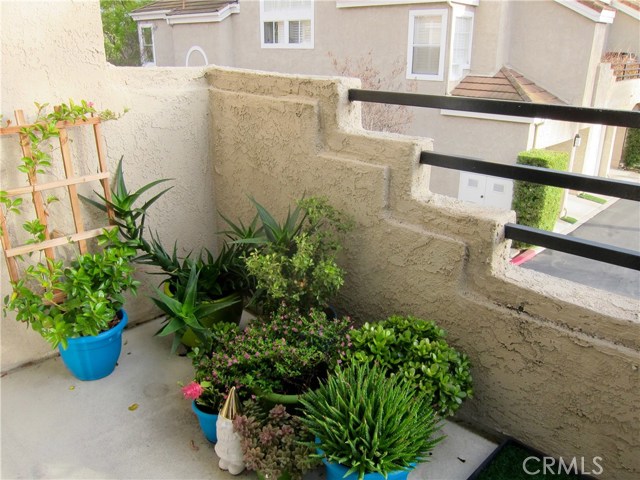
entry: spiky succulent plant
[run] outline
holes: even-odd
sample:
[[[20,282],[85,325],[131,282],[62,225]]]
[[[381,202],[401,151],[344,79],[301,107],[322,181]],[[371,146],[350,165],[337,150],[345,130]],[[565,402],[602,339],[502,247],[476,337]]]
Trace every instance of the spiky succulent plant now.
[[[399,376],[386,377],[384,369],[366,364],[352,364],[343,369],[338,369],[317,389],[306,394],[301,400],[305,410],[301,422],[320,440],[320,447],[327,461],[338,463],[350,469],[348,473],[357,473],[360,480],[368,473],[376,472],[385,476],[391,472],[410,469],[412,463],[426,461],[429,453],[444,436],[434,436],[440,428],[440,420],[433,408],[429,397],[425,392],[415,389],[409,381]]]

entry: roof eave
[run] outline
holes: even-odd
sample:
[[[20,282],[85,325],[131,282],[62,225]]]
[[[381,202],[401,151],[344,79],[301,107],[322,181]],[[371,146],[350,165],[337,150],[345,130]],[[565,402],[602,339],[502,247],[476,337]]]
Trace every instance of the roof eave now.
[[[220,22],[227,18],[232,14],[241,12],[239,3],[232,3],[215,12],[209,12],[185,14],[174,14],[166,16],[167,23],[170,25],[177,24],[210,23],[215,23]]]
[[[630,16],[635,19],[640,21],[640,10],[635,9],[632,7],[618,0],[612,0],[612,6],[621,12],[626,14]]]
[[[568,8],[581,15],[595,22],[611,24],[615,17],[616,12],[614,9],[604,8],[599,12],[575,0],[553,0],[557,3]]]

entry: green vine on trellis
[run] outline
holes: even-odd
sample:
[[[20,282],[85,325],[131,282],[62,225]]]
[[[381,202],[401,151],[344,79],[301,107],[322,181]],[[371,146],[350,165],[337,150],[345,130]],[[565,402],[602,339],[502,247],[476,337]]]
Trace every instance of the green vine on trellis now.
[[[48,103],[41,104],[34,101],[37,111],[35,121],[31,124],[21,128],[19,133],[23,136],[21,142],[28,140],[31,150],[31,155],[26,155],[21,158],[18,170],[26,174],[30,180],[38,174],[46,174],[51,167],[51,154],[44,149],[49,145],[49,152],[53,151],[54,147],[48,143],[51,139],[60,137],[59,122],[74,122],[87,120],[89,116],[98,116],[102,121],[115,120],[120,118],[129,111],[126,107],[122,113],[116,113],[108,109],[100,111],[96,110],[93,103],[83,100],[76,104],[71,98],[68,104],[62,103],[54,108],[52,112],[47,112]],[[11,199],[6,191],[0,189],[0,207],[5,218],[10,214],[21,215],[20,207],[23,202],[22,198]],[[32,236],[26,243],[30,244],[39,243],[45,240],[45,227],[37,217],[36,219],[23,223],[23,229]],[[50,205],[58,200],[57,196],[51,195],[44,200],[44,208],[47,213]],[[6,120],[6,127],[11,126],[11,120]],[[5,234],[0,224],[0,235]],[[0,116],[0,122],[4,118]]]

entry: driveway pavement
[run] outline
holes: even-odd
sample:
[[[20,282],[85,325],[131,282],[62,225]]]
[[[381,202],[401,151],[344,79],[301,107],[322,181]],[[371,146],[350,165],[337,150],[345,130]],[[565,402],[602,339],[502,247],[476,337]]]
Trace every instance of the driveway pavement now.
[[[546,249],[521,266],[586,285],[602,289],[614,293],[634,298],[640,298],[640,271],[612,265],[552,250]],[[618,200],[596,215],[568,235],[600,242],[635,250],[640,250],[640,203],[629,200]]]

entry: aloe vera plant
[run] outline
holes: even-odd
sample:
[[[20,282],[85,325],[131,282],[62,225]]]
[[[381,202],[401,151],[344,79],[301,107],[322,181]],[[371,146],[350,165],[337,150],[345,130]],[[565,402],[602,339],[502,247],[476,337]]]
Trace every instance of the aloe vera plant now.
[[[415,390],[410,382],[398,376],[388,378],[381,368],[365,364],[352,364],[343,369],[338,369],[318,388],[305,394],[301,401],[304,408],[302,422],[320,441],[319,447],[327,461],[339,463],[350,470],[346,474],[357,473],[360,480],[368,473],[378,473],[385,476],[391,472],[410,469],[413,463],[428,461],[428,452],[445,437],[436,435],[440,428],[440,419],[432,407],[429,397],[423,392]]]
[[[220,310],[237,303],[239,299],[215,302],[199,301],[197,295],[198,278],[200,273],[196,265],[192,264],[189,277],[185,287],[178,290],[173,297],[168,295],[160,290],[156,289],[157,298],[151,298],[159,308],[167,314],[166,324],[156,333],[160,336],[164,336],[174,333],[172,352],[175,352],[188,328],[190,328],[207,351],[211,343],[211,330],[200,323],[202,319]]]

